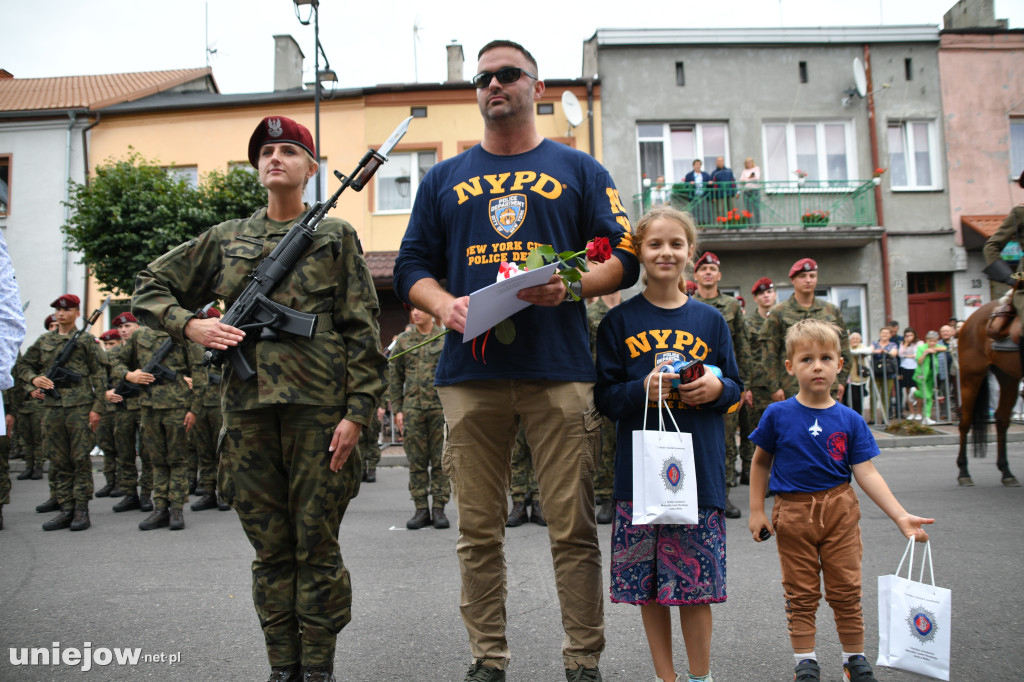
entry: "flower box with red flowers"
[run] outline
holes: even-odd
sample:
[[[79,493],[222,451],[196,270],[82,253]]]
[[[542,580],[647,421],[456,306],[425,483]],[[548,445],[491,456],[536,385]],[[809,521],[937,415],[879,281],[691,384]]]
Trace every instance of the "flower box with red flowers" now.
[[[726,215],[717,217],[718,226],[724,229],[741,229],[748,226],[752,217],[752,213],[746,210],[730,209]]]
[[[822,227],[827,225],[829,221],[830,215],[830,211],[811,211],[802,215],[801,220],[802,224],[805,228],[810,227]]]

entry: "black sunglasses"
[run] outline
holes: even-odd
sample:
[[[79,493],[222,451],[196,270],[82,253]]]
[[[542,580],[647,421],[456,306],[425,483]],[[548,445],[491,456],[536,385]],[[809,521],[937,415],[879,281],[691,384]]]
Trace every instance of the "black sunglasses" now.
[[[523,74],[537,81],[537,76],[531,74],[525,70],[518,67],[503,67],[497,71],[491,72],[487,71],[479,73],[473,77],[471,81],[477,89],[482,89],[488,87],[493,77],[497,78],[498,82],[503,85],[512,83],[518,81]]]

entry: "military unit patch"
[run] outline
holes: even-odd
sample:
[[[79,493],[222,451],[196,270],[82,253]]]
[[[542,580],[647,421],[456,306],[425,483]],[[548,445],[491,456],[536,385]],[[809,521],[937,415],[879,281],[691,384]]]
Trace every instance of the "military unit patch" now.
[[[527,198],[525,194],[513,194],[490,200],[488,212],[492,226],[498,234],[507,239],[515,233],[524,222],[527,211]]]

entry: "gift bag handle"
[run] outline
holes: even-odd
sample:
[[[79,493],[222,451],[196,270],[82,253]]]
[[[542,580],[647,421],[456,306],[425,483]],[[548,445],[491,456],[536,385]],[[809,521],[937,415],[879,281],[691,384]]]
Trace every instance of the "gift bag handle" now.
[[[922,560],[920,569],[918,582],[923,583],[925,567],[927,565],[929,570],[931,585],[935,586],[933,563],[929,540],[924,543],[925,547],[922,554]],[[912,577],[914,553],[914,546],[917,542],[911,537],[895,574],[899,576],[902,570],[903,565],[909,553],[910,560],[908,566],[908,570],[907,579],[913,581]]]
[[[658,394],[658,404],[659,432],[665,432],[663,413],[663,402],[660,391],[663,372],[657,372],[659,389]],[[675,428],[676,432],[681,432],[670,409],[666,407],[665,410],[668,414],[672,423]],[[653,373],[648,376],[645,385],[645,403],[649,394],[649,388]],[[646,431],[648,411],[645,406],[643,424],[643,430]]]

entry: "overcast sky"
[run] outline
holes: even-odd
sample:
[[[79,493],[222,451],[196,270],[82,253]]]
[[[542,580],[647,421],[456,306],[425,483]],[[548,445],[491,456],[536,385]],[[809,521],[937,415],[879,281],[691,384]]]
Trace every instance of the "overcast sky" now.
[[[943,15],[955,0],[730,0],[698,3],[691,0],[530,0],[479,4],[466,0],[320,0],[320,38],[331,67],[338,73],[340,88],[400,82],[439,82],[446,79],[446,45],[454,40],[464,46],[469,78],[478,48],[495,37],[520,41],[535,55],[545,78],[569,78],[581,76],[582,44],[599,28],[693,28],[866,25],[941,25]],[[51,0],[45,3],[1,0],[4,30],[0,66],[19,78],[81,75],[204,67],[207,63],[206,45],[217,51],[208,57],[218,84],[223,93],[265,92],[273,89],[274,34],[291,34],[305,52],[305,81],[313,80],[313,27],[300,25],[292,0],[177,0],[170,2],[147,0]],[[1011,28],[1024,28],[1024,0],[995,0],[996,17],[1009,19]],[[297,10],[304,20],[311,13],[308,6]]]

